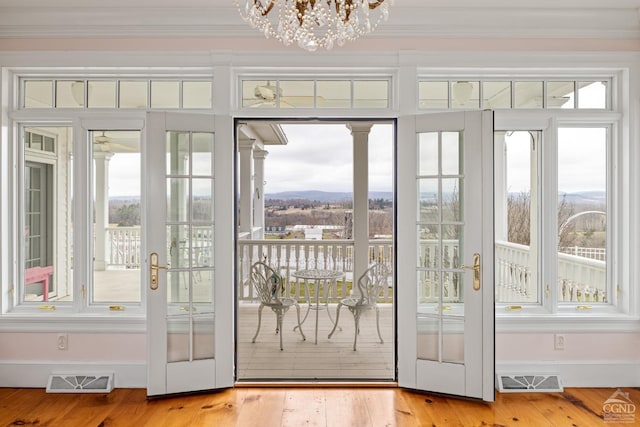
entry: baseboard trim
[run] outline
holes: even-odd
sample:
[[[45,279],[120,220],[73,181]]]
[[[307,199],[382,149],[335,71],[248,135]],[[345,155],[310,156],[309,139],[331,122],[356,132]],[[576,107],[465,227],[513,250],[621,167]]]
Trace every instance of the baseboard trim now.
[[[114,388],[147,388],[147,370],[145,361],[99,362],[75,361],[21,361],[9,360],[0,362],[0,387],[33,388],[46,388],[50,373],[84,372],[113,372],[115,377]],[[496,373],[512,373],[533,374],[540,373],[560,375],[564,387],[640,387],[640,361],[612,361],[501,361],[496,364]],[[355,382],[330,384],[336,386],[353,386]],[[361,386],[373,387],[372,383],[356,383]],[[385,386],[396,387],[394,382],[384,382]],[[248,386],[249,383],[235,383],[236,387]],[[317,382],[313,386],[326,385],[330,383]],[[281,386],[286,383],[271,383],[272,386]],[[382,386],[377,382],[375,386]]]
[[[565,361],[515,361],[511,362],[501,361],[496,364],[496,373],[549,374],[559,374],[564,387],[640,387],[640,360],[631,361],[625,360],[591,361]]]
[[[110,372],[114,372],[114,388],[147,388],[147,370],[145,361],[99,362],[75,361],[22,361],[8,360],[0,362],[0,387],[31,388],[46,388],[49,376],[53,373],[75,373]]]

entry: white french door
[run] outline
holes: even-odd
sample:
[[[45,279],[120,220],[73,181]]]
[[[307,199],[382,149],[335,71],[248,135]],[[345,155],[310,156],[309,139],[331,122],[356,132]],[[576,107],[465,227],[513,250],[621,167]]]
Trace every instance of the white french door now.
[[[493,271],[493,111],[477,111],[421,115],[400,118],[398,146],[398,227],[397,240],[398,346],[398,383],[403,387],[482,399],[488,401],[494,400],[494,296]]]
[[[233,386],[233,244],[233,159],[233,127],[231,118],[205,114],[159,113],[147,113],[145,142],[146,204],[147,334],[148,396],[155,396]]]

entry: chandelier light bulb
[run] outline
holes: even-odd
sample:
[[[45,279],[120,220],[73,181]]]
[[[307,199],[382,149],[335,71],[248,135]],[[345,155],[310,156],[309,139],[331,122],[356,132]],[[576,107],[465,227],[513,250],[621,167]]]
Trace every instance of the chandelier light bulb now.
[[[331,50],[335,44],[342,46],[348,41],[352,41],[373,31],[381,21],[388,19],[388,8],[392,0],[234,0],[241,16],[251,27],[256,28],[262,32],[266,38],[273,38],[288,46],[294,42],[304,49],[311,52],[321,49]]]

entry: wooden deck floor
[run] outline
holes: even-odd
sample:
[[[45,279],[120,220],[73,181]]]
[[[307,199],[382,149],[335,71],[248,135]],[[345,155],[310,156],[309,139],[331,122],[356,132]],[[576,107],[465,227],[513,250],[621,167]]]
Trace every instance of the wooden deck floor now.
[[[333,326],[326,310],[319,310],[318,315],[318,327],[317,344],[315,344],[315,310],[311,311],[302,327],[307,339],[303,341],[299,332],[292,330],[297,323],[295,309],[291,309],[284,317],[283,338],[284,351],[279,349],[279,336],[275,333],[276,315],[266,307],[262,315],[262,327],[255,343],[251,342],[257,327],[257,305],[241,305],[238,314],[238,341],[237,345],[238,365],[238,380],[373,380],[390,381],[394,380],[395,364],[395,343],[393,333],[393,313],[391,305],[381,306],[380,326],[384,344],[379,343],[376,327],[375,311],[369,310],[362,315],[357,347],[357,351],[353,351],[353,343],[355,327],[353,317],[348,310],[342,308],[339,323],[343,331],[337,330],[330,340],[328,334]],[[336,306],[332,304],[330,308],[331,315],[335,317]],[[307,311],[304,305],[301,309],[301,317]]]
[[[441,427],[501,426],[530,427],[567,426],[580,427],[640,425],[640,414],[636,414],[634,424],[607,423],[604,418],[603,403],[617,390],[613,389],[567,389],[562,393],[498,394],[495,403],[485,403],[410,391],[397,388],[237,388],[218,392],[148,401],[145,389],[117,389],[108,394],[48,394],[42,389],[6,389],[0,389],[0,426],[109,427],[113,426],[188,427],[210,426],[229,427],[236,426],[283,427],[316,426],[338,427],[371,426],[418,426]],[[640,401],[640,388],[622,389],[637,406]]]

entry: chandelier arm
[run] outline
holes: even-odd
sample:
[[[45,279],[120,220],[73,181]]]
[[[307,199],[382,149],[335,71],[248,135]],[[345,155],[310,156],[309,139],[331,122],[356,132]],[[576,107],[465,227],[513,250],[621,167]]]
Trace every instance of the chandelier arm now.
[[[261,14],[263,16],[264,16],[268,15],[275,5],[276,0],[270,0],[270,1],[267,7],[265,8],[260,1],[261,0],[253,0],[254,6]]]
[[[306,9],[310,3],[312,9],[315,3],[315,0],[306,0],[301,1],[296,1],[296,6],[295,6],[298,12],[297,14],[297,18],[301,27],[303,25],[303,21],[306,13]]]
[[[373,10],[380,6],[386,0],[378,0],[372,3],[368,3],[369,9],[372,10]]]

